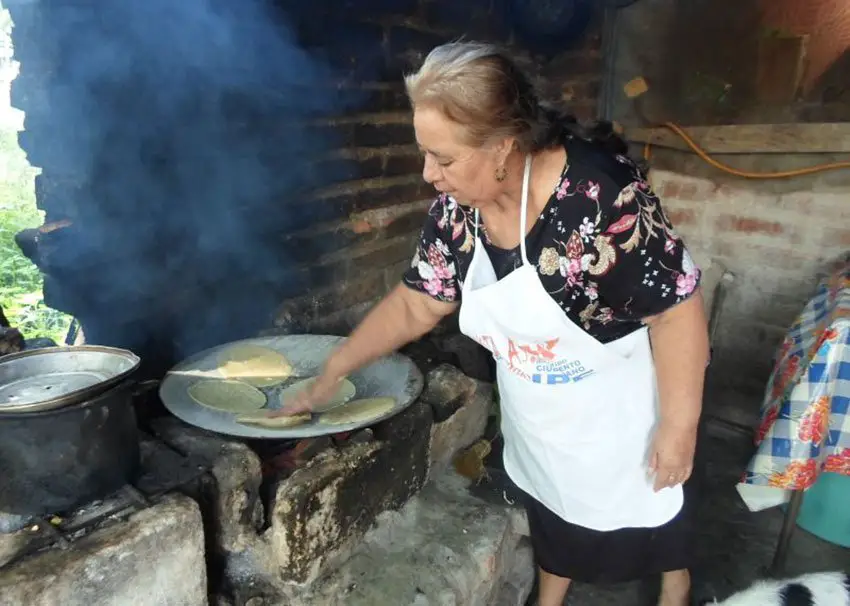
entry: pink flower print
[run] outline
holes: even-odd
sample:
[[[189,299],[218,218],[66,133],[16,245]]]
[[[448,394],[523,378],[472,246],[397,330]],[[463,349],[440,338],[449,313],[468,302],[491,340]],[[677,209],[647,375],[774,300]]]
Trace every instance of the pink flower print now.
[[[454,276],[454,272],[452,267],[447,265],[442,265],[444,266],[434,268],[436,277],[442,280],[449,280]]]
[[[598,197],[600,192],[600,187],[598,183],[588,182],[588,187],[586,191],[585,190],[585,195],[589,198],[595,201],[598,201]]]
[[[699,270],[695,265],[688,251],[684,249],[682,260],[682,267],[685,273],[679,274],[676,278],[676,296],[686,296],[692,293],[696,287],[697,279],[700,274]]]
[[[447,287],[443,289],[443,295],[446,299],[453,300],[455,299],[456,293],[456,289],[453,287]]]
[[[600,310],[599,317],[600,321],[604,324],[610,323],[613,319],[613,310],[609,307],[605,307]]]
[[[586,294],[590,301],[594,301],[598,299],[598,294],[597,285],[594,283],[588,283],[584,290]]]
[[[664,251],[668,254],[670,254],[674,252],[676,245],[675,241],[672,239],[668,238],[665,243],[664,247]]]
[[[559,267],[561,275],[565,278],[568,286],[573,286],[581,282],[582,268],[581,260],[577,258],[560,257]]]
[[[694,274],[679,274],[676,279],[676,296],[686,296],[692,293],[696,286],[696,278]]]
[[[555,194],[557,199],[561,200],[567,196],[567,191],[570,185],[570,179],[564,178],[556,190]]]
[[[427,292],[432,296],[436,296],[440,295],[443,290],[443,286],[441,281],[436,279],[431,280],[424,281],[424,287]]]
[[[445,279],[451,276],[447,262],[443,254],[436,245],[431,244],[427,251],[427,255],[428,263],[436,276],[436,277]]]

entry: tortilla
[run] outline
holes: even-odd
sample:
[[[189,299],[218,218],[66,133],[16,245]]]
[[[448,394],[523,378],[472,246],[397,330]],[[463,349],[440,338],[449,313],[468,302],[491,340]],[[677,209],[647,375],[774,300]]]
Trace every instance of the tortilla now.
[[[188,394],[194,401],[203,406],[224,412],[237,413],[256,411],[266,405],[266,396],[258,389],[241,381],[213,379],[208,379],[195,382],[187,389]]]
[[[226,379],[236,379],[257,387],[266,387],[280,383],[294,375],[294,370],[285,356],[272,349],[250,344],[238,344],[229,347],[220,352],[218,356],[219,364],[218,369]]]
[[[299,413],[289,416],[284,416],[270,417],[264,414],[260,415],[259,414],[237,415],[234,420],[240,424],[266,428],[271,429],[283,429],[303,424],[309,422],[312,417],[310,413]]]
[[[342,379],[336,393],[325,403],[312,409],[314,413],[322,413],[342,405],[351,400],[356,395],[356,389],[353,383],[347,379]],[[316,376],[296,382],[282,390],[279,395],[280,399],[281,407],[284,408],[300,393],[309,387],[316,380]]]
[[[341,425],[366,422],[379,417],[392,410],[396,403],[395,397],[377,397],[355,400],[323,413],[319,418],[319,423],[327,425]]]

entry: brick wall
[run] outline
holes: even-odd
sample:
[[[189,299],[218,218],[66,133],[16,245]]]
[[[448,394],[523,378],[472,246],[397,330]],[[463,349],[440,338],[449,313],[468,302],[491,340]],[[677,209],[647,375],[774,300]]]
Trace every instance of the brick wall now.
[[[397,283],[408,264],[434,191],[421,178],[421,162],[414,140],[409,109],[402,83],[402,74],[414,68],[433,46],[463,36],[468,39],[513,43],[502,12],[486,0],[459,3],[448,0],[424,0],[420,2],[383,3],[385,10],[365,2],[363,9],[345,16],[345,30],[362,32],[361,40],[380,47],[383,68],[372,70],[360,66],[369,79],[355,84],[374,92],[370,101],[355,114],[334,122],[336,128],[344,129],[346,146],[335,155],[357,162],[356,178],[332,186],[319,193],[319,202],[339,201],[348,214],[337,221],[290,237],[302,241],[306,247],[313,238],[338,238],[345,246],[315,263],[328,269],[329,280],[318,280],[307,294],[285,302],[276,313],[275,326],[290,328],[306,322],[308,329],[344,332],[389,289]],[[534,58],[514,44],[520,59],[534,71],[546,96],[564,102],[580,119],[596,118],[596,106],[602,79],[601,34],[601,14],[597,16],[590,30],[571,49],[548,59]],[[300,16],[308,43],[320,46],[334,44],[321,34],[335,31],[335,27],[314,29],[310,24],[326,22],[313,11]],[[333,58],[343,65],[347,58],[336,54]]]
[[[721,307],[710,380],[716,384],[755,394],[754,398],[743,403],[744,409],[721,398],[709,399],[705,405],[717,408],[714,412],[733,421],[752,422],[756,415],[758,398],[772,367],[773,357],[785,333],[812,293],[821,272],[834,260],[850,250],[850,214],[847,204],[850,193],[850,176],[839,171],[795,179],[758,182],[735,178],[710,169],[688,154],[662,151],[651,174],[651,180],[677,230],[682,234],[698,262],[718,261],[736,276]],[[761,158],[743,155],[727,161],[752,170],[781,170],[816,162],[810,157]]]
[[[423,181],[401,77],[435,45],[460,37],[512,43],[502,1],[396,0],[283,2],[262,21],[246,15],[252,3],[137,3],[101,14],[96,7],[61,1],[19,0],[7,3],[14,22],[13,43],[21,71],[11,90],[12,102],[28,116],[19,140],[31,163],[43,169],[36,183],[36,198],[48,221],[71,219],[73,226],[50,235],[52,266],[45,279],[46,302],[80,318],[90,341],[132,349],[161,369],[204,347],[256,334],[259,330],[344,332],[398,280],[409,259],[433,192]],[[600,15],[581,40],[565,41],[565,51],[554,57],[530,60],[548,94],[569,103],[579,117],[593,117],[602,75]],[[333,80],[303,85],[285,62],[298,54],[271,41],[270,27],[284,27],[309,54],[334,68]],[[171,117],[168,96],[201,71],[203,87],[215,84],[217,60],[241,88],[200,90],[177,100],[196,109]],[[227,32],[220,14],[237,23],[237,46],[223,52],[202,28],[207,21]],[[80,81],[109,62],[110,55],[137,65],[144,78],[119,65],[88,87]],[[312,101],[343,96],[347,109],[314,116],[304,109]],[[250,45],[254,36],[272,48],[234,70],[232,59]],[[258,72],[271,84],[292,82],[292,91],[274,91],[260,100],[245,97],[268,90],[243,75]],[[183,25],[173,41],[156,22],[167,11]],[[233,130],[226,159],[205,165],[223,147],[219,131]],[[269,191],[265,198],[244,200],[240,191],[258,185]],[[174,56],[177,78],[166,70],[170,45],[190,58]],[[112,51],[92,55],[84,40]],[[214,4],[221,13],[192,14]],[[122,11],[145,20],[121,19]],[[166,84],[160,86],[154,70],[159,69]],[[109,115],[112,122],[104,127],[100,115]],[[205,180],[222,185],[204,190]]]

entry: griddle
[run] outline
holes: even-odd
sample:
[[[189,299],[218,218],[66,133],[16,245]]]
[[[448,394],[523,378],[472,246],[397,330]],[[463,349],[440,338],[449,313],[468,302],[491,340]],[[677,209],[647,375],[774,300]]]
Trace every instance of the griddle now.
[[[317,375],[330,353],[346,338],[332,335],[288,335],[282,336],[253,338],[220,345],[196,354],[174,366],[166,375],[160,386],[159,395],[165,407],[178,418],[191,425],[218,433],[254,439],[297,439],[351,431],[374,424],[397,414],[407,408],[420,394],[424,386],[424,378],[412,360],[401,354],[391,354],[348,376],[356,389],[355,399],[378,397],[394,397],[396,406],[386,414],[363,422],[334,425],[319,424],[317,415],[308,423],[292,427],[277,429],[244,425],[236,422],[234,414],[216,410],[199,404],[189,396],[188,389],[194,382],[216,378],[226,378],[217,370],[223,350],[237,345],[248,344],[269,348],[285,356],[293,367],[295,376],[276,386],[261,389],[267,396],[269,409],[279,408],[278,392],[295,382]]]

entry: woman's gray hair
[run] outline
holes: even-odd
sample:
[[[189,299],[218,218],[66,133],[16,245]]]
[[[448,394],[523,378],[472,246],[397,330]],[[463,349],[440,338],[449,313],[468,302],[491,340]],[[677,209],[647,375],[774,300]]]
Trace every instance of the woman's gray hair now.
[[[530,78],[521,70],[507,52],[496,45],[473,42],[453,42],[436,47],[427,56],[418,71],[405,76],[406,91],[413,108],[428,107],[440,111],[444,116],[462,127],[465,142],[474,147],[482,147],[490,143],[513,136],[520,151],[526,153],[562,145],[569,136],[576,135],[603,143],[613,153],[625,153],[628,146],[613,133],[609,123],[600,123],[588,132],[580,127],[574,117],[542,104]]]

